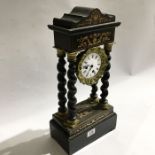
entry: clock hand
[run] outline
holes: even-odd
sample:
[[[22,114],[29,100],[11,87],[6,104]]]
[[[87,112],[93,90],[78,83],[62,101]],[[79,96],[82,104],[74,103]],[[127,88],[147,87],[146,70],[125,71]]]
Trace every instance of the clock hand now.
[[[93,65],[90,65],[89,68],[88,73],[87,71],[86,78],[88,76],[90,72],[93,67]]]
[[[88,64],[87,66],[83,66],[84,69],[86,69],[90,66]]]
[[[91,69],[89,65],[89,69],[86,75],[86,78],[88,76]]]

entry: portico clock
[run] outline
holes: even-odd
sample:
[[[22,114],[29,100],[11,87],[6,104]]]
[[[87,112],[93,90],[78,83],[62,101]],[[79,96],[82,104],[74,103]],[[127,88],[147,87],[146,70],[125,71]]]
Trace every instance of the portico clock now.
[[[54,46],[57,50],[58,62],[57,66],[58,72],[57,78],[58,80],[58,110],[53,116],[50,122],[50,131],[51,135],[63,148],[66,152],[70,155],[74,153],[85,146],[94,141],[103,135],[115,129],[116,125],[117,116],[113,109],[115,109],[109,103],[107,99],[108,93],[109,82],[110,72],[111,65],[110,64],[112,47],[114,40],[115,32],[115,28],[120,25],[120,22],[117,22],[114,15],[103,13],[97,8],[75,7],[70,13],[66,13],[60,18],[53,18],[53,25],[48,25],[49,29],[54,30]],[[76,85],[77,80],[91,88],[91,92],[89,95],[85,94],[86,98],[80,102],[76,102],[78,101],[76,97],[77,90]],[[98,96],[98,89],[100,83],[101,94]],[[65,63],[67,59],[68,63]]]

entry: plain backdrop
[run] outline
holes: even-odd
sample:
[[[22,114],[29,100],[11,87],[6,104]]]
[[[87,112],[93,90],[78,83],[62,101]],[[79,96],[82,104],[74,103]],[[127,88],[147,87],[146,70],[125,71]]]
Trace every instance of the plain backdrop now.
[[[47,25],[52,23],[53,17],[60,17],[65,13],[69,13],[74,6],[85,6],[98,8],[103,12],[116,15],[117,20],[123,23],[116,31],[115,43],[113,47],[112,58],[112,66],[108,102],[113,105],[118,115],[118,121],[116,130],[103,137],[76,153],[78,155],[86,154],[93,155],[95,154],[100,155],[106,154],[111,155],[155,155],[155,145],[154,141],[155,137],[155,84],[155,11],[155,0],[117,0],[113,1],[105,0],[16,0],[0,0],[0,155],[66,155],[65,153],[49,135],[49,122],[53,113],[57,111],[57,81],[56,76],[57,72],[56,67],[57,60],[56,51],[53,47],[53,32],[48,29]],[[78,102],[87,98],[90,92],[90,87],[81,85],[78,81],[77,86],[78,90],[77,94]]]

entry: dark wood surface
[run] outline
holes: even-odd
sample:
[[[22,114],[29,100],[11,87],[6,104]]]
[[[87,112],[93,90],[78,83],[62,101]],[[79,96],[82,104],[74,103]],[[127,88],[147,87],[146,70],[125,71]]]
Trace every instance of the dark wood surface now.
[[[90,96],[90,98],[94,99],[97,98],[97,91],[98,89],[97,84],[93,84],[92,86],[92,90]]]
[[[66,78],[65,80],[66,71],[65,66],[66,62],[64,58],[65,58],[65,55],[60,55],[62,56],[58,56],[58,62],[57,67],[58,73],[57,77],[58,81],[58,104],[59,106],[58,111],[61,113],[65,113],[67,109],[65,104],[66,104],[67,101],[66,94],[67,91],[65,87],[66,85]]]
[[[107,100],[108,92],[109,83],[110,73],[111,64],[110,63],[111,57],[110,52],[112,51],[108,51],[106,48],[105,50],[108,60],[108,64],[104,73],[103,77],[101,79],[102,85],[100,89],[101,89],[101,93],[100,98],[101,96],[100,103],[103,104],[104,104],[108,102]]]
[[[112,22],[116,21],[115,20],[115,16],[113,15],[108,14],[104,13],[100,13],[102,12],[97,8],[80,7],[74,7],[72,11],[70,13],[66,13],[60,18],[54,18],[53,23],[53,25],[61,27],[68,29],[79,27],[93,25],[105,23]]]
[[[76,70],[76,65],[75,61],[71,61],[70,59],[69,63],[69,67],[67,75],[68,75],[68,84],[67,82],[68,90],[68,95],[67,93],[68,99],[68,118],[70,121],[74,121],[76,118],[76,106],[77,100],[75,95],[76,95],[77,90],[75,85],[77,80],[77,78],[75,74]]]

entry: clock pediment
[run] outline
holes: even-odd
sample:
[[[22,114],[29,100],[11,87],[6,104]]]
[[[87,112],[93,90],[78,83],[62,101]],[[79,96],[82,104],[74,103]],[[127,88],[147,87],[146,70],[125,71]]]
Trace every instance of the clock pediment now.
[[[114,22],[115,20],[115,16],[113,15],[107,14],[102,13],[99,9],[95,8],[80,7],[76,7],[68,14],[65,13],[62,18],[54,18],[53,24],[57,26],[58,26],[70,29],[70,28],[74,28],[86,26],[101,24],[105,23]]]

